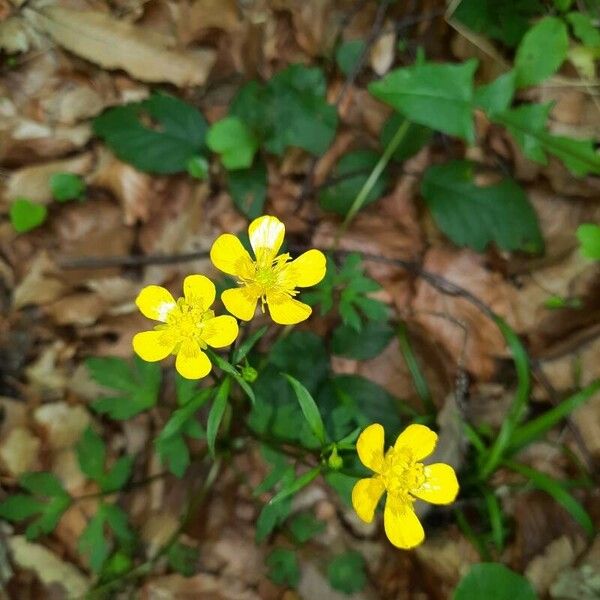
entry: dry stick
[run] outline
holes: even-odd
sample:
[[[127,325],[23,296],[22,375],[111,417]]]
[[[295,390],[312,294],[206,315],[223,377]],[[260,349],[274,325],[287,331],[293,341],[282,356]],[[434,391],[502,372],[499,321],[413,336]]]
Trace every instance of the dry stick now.
[[[484,302],[477,296],[468,290],[439,275],[422,268],[421,262],[369,254],[361,254],[364,260],[396,266],[404,269],[415,276],[421,278],[434,288],[446,295],[463,298],[482,312],[485,316],[495,321],[497,317],[496,313]],[[198,251],[200,252],[175,255],[117,256],[113,257],[84,257],[76,259],[59,260],[58,265],[65,269],[83,268],[92,269],[100,269],[110,267],[128,266],[132,267],[153,264],[173,264],[192,261],[209,257],[209,251]],[[541,367],[538,360],[530,357],[530,366],[536,378],[546,391],[552,404],[556,405],[560,400],[560,396],[547,377]],[[580,433],[568,417],[567,423],[577,445],[590,469],[593,464],[590,453]],[[322,249],[342,258],[348,255],[353,251]],[[292,247],[292,250],[305,250],[305,247]]]

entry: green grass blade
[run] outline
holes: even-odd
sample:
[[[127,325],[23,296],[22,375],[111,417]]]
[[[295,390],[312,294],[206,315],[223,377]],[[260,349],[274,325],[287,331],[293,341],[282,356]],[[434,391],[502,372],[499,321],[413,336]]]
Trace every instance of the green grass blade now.
[[[571,412],[584,403],[600,389],[600,380],[596,380],[583,389],[563,401],[559,404],[538,417],[517,428],[512,435],[507,451],[510,455],[515,453],[533,441],[540,438],[561,420],[568,416]]]
[[[511,461],[504,461],[504,465],[508,468],[524,476],[537,488],[547,493],[566,510],[581,526],[586,532],[590,536],[594,535],[596,531],[594,524],[588,513],[578,500],[573,497],[569,492],[564,489],[562,485],[551,477],[537,470],[522,464]]]
[[[227,376],[218,388],[215,398],[207,419],[207,444],[211,455],[215,457],[215,446],[217,433],[227,406],[231,383],[231,379]]]

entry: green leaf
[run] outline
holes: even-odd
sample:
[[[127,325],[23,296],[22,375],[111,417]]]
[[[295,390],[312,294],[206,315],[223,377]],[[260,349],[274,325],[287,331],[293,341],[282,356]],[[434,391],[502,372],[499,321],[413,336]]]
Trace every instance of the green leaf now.
[[[257,543],[262,543],[271,533],[276,527],[285,521],[291,510],[291,498],[288,498],[274,504],[268,502],[262,509],[257,520],[255,537]],[[293,470],[291,474],[293,478]]]
[[[580,391],[567,398],[548,411],[529,421],[518,428],[512,433],[507,451],[512,454],[518,451],[537,439],[539,439],[560,421],[565,418],[573,411],[584,403],[597,392],[600,390],[600,381],[598,380],[593,382]]]
[[[381,353],[388,345],[394,336],[394,330],[390,325],[382,321],[368,321],[359,332],[349,326],[345,325],[339,326],[334,330],[332,340],[332,350],[333,354],[359,360],[367,360],[373,358]]]
[[[596,529],[592,520],[587,512],[581,504],[558,482],[550,476],[530,467],[511,461],[504,461],[504,465],[510,469],[524,476],[537,488],[547,493],[569,513],[574,520],[584,529],[588,536],[592,536],[596,533]]]
[[[43,205],[32,202],[25,198],[17,198],[11,205],[9,211],[9,215],[12,226],[19,233],[23,233],[34,229],[44,223],[47,217],[47,208]]]
[[[23,474],[19,480],[21,486],[33,494],[42,497],[51,497],[62,496],[67,494],[61,482],[57,476],[48,472],[32,472]]]
[[[600,46],[600,33],[590,16],[580,12],[572,12],[566,15],[566,19],[571,26],[574,34],[585,46],[592,47],[596,47]]]
[[[564,12],[565,11],[569,9],[573,3],[574,0],[554,0],[554,4],[557,9]]]
[[[131,475],[132,470],[135,459],[133,456],[123,456],[117,460],[109,471],[101,477],[99,481],[102,492],[109,492],[121,490],[129,479]]]
[[[242,342],[236,349],[233,356],[233,362],[237,364],[244,360],[253,347],[257,344],[267,331],[268,326],[261,327],[255,331],[245,339]]]
[[[360,39],[346,41],[340,44],[335,53],[336,62],[341,72],[346,76],[350,75],[355,68],[366,46],[365,41]]]
[[[186,169],[189,175],[194,178],[200,180],[204,180],[208,179],[209,175],[209,163],[205,157],[198,155],[189,158],[186,163]]]
[[[481,478],[485,480],[491,476],[501,461],[511,441],[514,432],[526,413],[531,383],[531,376],[529,368],[529,357],[519,337],[503,319],[496,316],[494,320],[504,337],[511,351],[517,373],[517,388],[514,398],[504,419],[500,430],[487,454],[480,456],[481,465],[480,472]]]
[[[288,67],[278,73],[263,86],[255,82],[248,84],[241,89],[230,107],[230,114],[238,117],[247,124],[262,141],[267,151],[281,156],[287,147],[299,147],[314,155],[320,155],[328,148],[335,134],[338,120],[336,108],[326,102],[326,81],[322,71],[318,68],[296,64]]]
[[[527,157],[546,166],[547,162],[546,152],[552,154],[559,158],[572,173],[581,177],[589,173],[600,174],[600,155],[595,151],[593,140],[583,140],[553,135],[546,130],[546,124],[551,103],[544,104],[524,104],[516,108],[492,115],[493,120],[505,126],[515,138]]]
[[[279,503],[286,499],[292,497],[302,489],[308,485],[321,473],[321,466],[316,466],[302,474],[301,476],[283,486],[281,490],[270,500],[269,504],[274,505]]]
[[[236,207],[243,215],[252,220],[263,214],[263,210],[266,199],[267,191],[267,170],[266,165],[263,160],[259,157],[250,168],[228,172],[228,186],[234,203]]]
[[[37,499],[32,496],[23,494],[15,494],[8,497],[0,503],[0,518],[5,519],[11,522],[19,522],[29,518],[36,514],[44,511],[45,505],[43,501]]]
[[[128,522],[128,514],[116,504],[105,504],[103,508],[107,524],[110,526],[120,544],[127,546],[132,544],[135,538],[134,534],[130,528]]]
[[[180,542],[175,542],[169,549],[167,556],[169,565],[172,569],[186,577],[191,577],[198,571],[199,553],[198,549],[184,544]]]
[[[312,512],[307,511],[298,513],[291,518],[288,525],[291,533],[295,541],[300,544],[306,543],[309,540],[323,531],[326,527],[324,522],[316,518]]]
[[[577,237],[580,243],[580,253],[586,258],[593,260],[600,260],[600,226],[598,225],[589,223],[580,225],[577,230]]]
[[[204,118],[196,108],[172,96],[161,93],[155,93],[145,101],[109,109],[94,120],[93,127],[95,133],[102,138],[115,154],[122,160],[130,163],[140,170],[153,173],[166,174],[186,171],[189,159],[197,155],[203,150],[207,124]]]
[[[96,433],[92,427],[88,427],[84,432],[76,447],[77,457],[81,471],[89,478],[98,482],[102,480],[104,476],[104,466],[106,458],[106,447],[101,437]]]
[[[180,433],[169,437],[160,437],[155,440],[155,448],[162,462],[169,470],[173,474],[179,478],[183,477],[187,468],[190,463],[190,457],[189,450],[183,437]]]
[[[448,134],[460,137],[471,143],[475,141],[475,134],[472,109],[474,100],[473,79],[477,64],[477,60],[470,60],[462,64],[435,64],[429,63],[401,68],[393,71],[382,79],[369,85],[369,91],[377,98],[389,104],[411,121],[430,127]]]
[[[60,202],[64,202],[76,199],[82,199],[86,188],[85,183],[81,177],[71,173],[54,173],[50,179],[50,186],[53,198]]]
[[[207,349],[206,351],[212,362],[218,366],[222,371],[231,375],[242,389],[253,404],[254,404],[256,400],[254,392],[248,383],[241,376],[237,369],[232,365],[210,349]]]
[[[522,576],[512,571],[500,563],[480,563],[472,566],[466,575],[462,578],[453,594],[453,600],[537,600],[537,596],[531,584]]]
[[[510,109],[515,90],[515,81],[516,75],[514,69],[498,77],[493,81],[488,84],[478,86],[475,91],[474,101],[476,106],[480,107],[489,115]]]
[[[334,212],[343,216],[347,214],[355,198],[363,186],[369,175],[379,160],[379,154],[370,150],[358,150],[344,155],[339,161],[333,171],[332,176],[334,183],[323,188],[319,194],[319,203],[324,210]],[[388,184],[387,176],[380,176],[367,196],[363,204],[365,206],[379,199],[383,194]]]
[[[318,408],[313,398],[306,388],[296,379],[286,374],[284,374],[294,390],[304,416],[310,428],[313,433],[321,443],[322,445],[326,445],[326,437],[324,424]]]
[[[475,167],[472,162],[460,160],[430,167],[423,177],[421,191],[438,226],[453,242],[460,246],[468,246],[481,253],[492,241],[500,248],[506,250],[524,250],[530,252],[541,252],[543,248],[543,240],[539,227],[536,214],[523,191],[516,182],[510,179],[504,179],[496,184],[483,187],[476,185],[474,178]]]
[[[122,359],[114,357],[95,357],[87,359],[86,365],[93,379],[103,386],[115,391],[116,395],[105,396],[93,402],[92,406],[98,413],[107,414],[113,419],[118,420],[128,419],[155,406],[160,388],[161,380],[161,373],[160,366],[156,363],[148,363],[136,356],[132,364]]]
[[[45,506],[44,510],[39,517],[32,522],[26,529],[25,534],[28,540],[32,540],[42,535],[51,533],[56,527],[62,516],[71,504],[72,500],[70,496],[66,494],[53,497]]]
[[[346,594],[352,594],[361,591],[367,583],[366,566],[363,555],[356,551],[349,551],[335,557],[329,564],[327,571],[328,580],[333,589],[340,591]]]
[[[510,47],[516,46],[520,41],[529,28],[531,17],[541,14],[546,8],[537,0],[461,0],[452,16],[465,24],[473,31],[500,41]]]
[[[206,137],[206,143],[211,150],[219,155],[224,166],[227,170],[245,169],[251,166],[256,152],[259,146],[259,141],[246,124],[239,118],[235,116],[229,116],[211,125]]]
[[[90,520],[80,536],[78,542],[78,549],[79,553],[88,558],[89,563],[91,570],[95,573],[99,572],[109,555],[110,551],[109,545],[104,534],[105,517],[104,506],[101,506],[96,513]]]
[[[297,557],[295,552],[291,550],[283,548],[276,548],[269,553],[265,560],[268,570],[267,576],[276,584],[282,586],[287,586],[293,588],[297,587],[300,577],[300,570]]]
[[[560,18],[548,16],[537,22],[524,36],[517,50],[515,58],[516,83],[518,88],[534,85],[543,81],[556,72],[560,67],[566,58],[568,49],[568,32],[564,23]]]
[[[392,155],[393,159],[399,162],[403,162],[414,155],[430,142],[434,132],[428,127],[414,123],[409,123],[408,128],[402,140]],[[384,148],[388,146],[395,134],[405,121],[404,117],[397,113],[393,113],[386,121],[381,129],[380,136],[380,145]]]
[[[215,453],[215,445],[217,433],[228,404],[231,381],[229,377],[226,377],[218,388],[214,401],[208,416],[207,425],[207,444],[211,455],[214,457]]]
[[[165,439],[175,435],[182,431],[184,426],[209,399],[212,392],[212,388],[207,388],[197,393],[180,408],[174,411],[159,435],[159,439]]]

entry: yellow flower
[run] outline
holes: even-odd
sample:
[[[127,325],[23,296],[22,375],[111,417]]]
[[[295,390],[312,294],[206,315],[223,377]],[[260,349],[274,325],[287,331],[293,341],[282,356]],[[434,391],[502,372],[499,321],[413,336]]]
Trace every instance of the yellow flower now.
[[[293,298],[298,292],[296,288],[316,285],[324,277],[326,269],[326,260],[323,253],[316,249],[308,250],[293,261],[288,253],[277,255],[283,242],[285,230],[285,225],[274,216],[263,216],[254,220],[249,226],[249,236],[255,259],[246,251],[237,237],[231,234],[222,234],[213,244],[210,255],[213,263],[218,269],[237,278],[240,287],[227,290],[220,296],[228,311],[240,319],[248,321],[254,316],[258,299],[262,299],[262,311],[267,303],[273,322],[286,325],[298,323],[308,318],[312,311],[311,307]]]
[[[379,424],[372,424],[365,429],[358,438],[356,446],[359,458],[364,465],[375,472],[374,476],[359,480],[355,485],[352,492],[352,504],[360,519],[368,523],[372,522],[376,507],[383,493],[387,492],[384,514],[384,526],[386,534],[392,544],[398,548],[407,549],[417,546],[424,540],[424,530],[412,507],[416,498],[435,504],[449,504],[455,500],[459,487],[453,467],[443,463],[424,465],[420,461],[433,452],[437,441],[437,434],[424,425],[414,424],[406,428],[398,437],[394,445],[384,455],[384,428]]]
[[[214,284],[204,275],[191,275],[185,278],[183,285],[184,296],[176,301],[168,290],[160,286],[151,285],[142,289],[136,300],[136,304],[144,316],[162,322],[152,330],[136,334],[133,339],[133,350],[143,359],[150,362],[160,361],[171,354],[176,354],[176,369],[184,378],[197,379],[204,377],[210,372],[212,365],[208,357],[202,350],[208,347],[220,348],[230,345],[238,335],[237,321],[229,315],[215,317],[214,312],[210,308],[215,299],[216,292]]]

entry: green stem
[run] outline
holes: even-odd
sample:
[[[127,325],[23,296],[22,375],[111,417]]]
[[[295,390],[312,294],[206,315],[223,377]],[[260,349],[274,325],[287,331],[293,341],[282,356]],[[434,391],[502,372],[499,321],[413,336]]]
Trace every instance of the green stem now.
[[[335,243],[336,247],[339,239],[362,206],[390,160],[392,156],[406,135],[410,124],[409,120],[404,120],[386,147],[383,153],[359,192],[354,200],[336,237]]]

